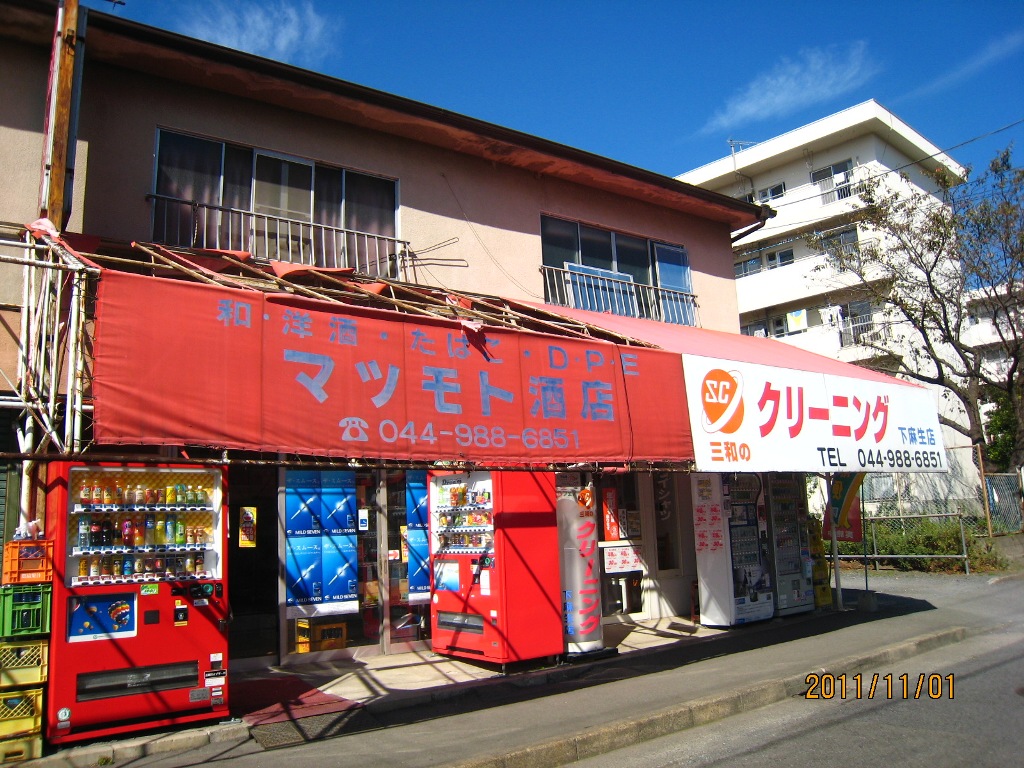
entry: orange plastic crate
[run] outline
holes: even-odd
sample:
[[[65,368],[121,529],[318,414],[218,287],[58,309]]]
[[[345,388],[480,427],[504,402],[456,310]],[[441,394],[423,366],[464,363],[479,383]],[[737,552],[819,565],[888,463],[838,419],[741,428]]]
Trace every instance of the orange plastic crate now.
[[[3,572],[3,584],[50,583],[53,577],[53,542],[45,540],[18,540],[7,542],[4,547]]]

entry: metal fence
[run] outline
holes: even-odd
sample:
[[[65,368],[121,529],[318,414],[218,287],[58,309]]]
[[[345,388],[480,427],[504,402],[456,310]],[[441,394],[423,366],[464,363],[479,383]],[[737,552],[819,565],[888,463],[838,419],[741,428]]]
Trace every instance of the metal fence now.
[[[876,518],[947,515],[961,515],[966,531],[973,536],[988,536],[1024,532],[1024,516],[1022,508],[1021,480],[1017,474],[983,474],[979,468],[976,449],[971,446],[946,449],[948,472],[915,474],[905,473],[869,473],[865,478],[861,491],[861,503],[865,519]]]
[[[881,563],[908,568],[912,567],[910,560],[961,560],[966,573],[970,574],[968,539],[972,535],[967,529],[968,518],[956,513],[920,514],[903,514],[898,511],[894,514],[881,514],[866,516],[862,519],[864,543],[842,545],[840,559],[863,560],[877,564]]]
[[[1019,475],[1011,474],[985,474],[985,482],[987,493],[987,517],[991,527],[990,534],[1015,533],[1024,530],[1024,508],[1022,508],[1021,479]]]

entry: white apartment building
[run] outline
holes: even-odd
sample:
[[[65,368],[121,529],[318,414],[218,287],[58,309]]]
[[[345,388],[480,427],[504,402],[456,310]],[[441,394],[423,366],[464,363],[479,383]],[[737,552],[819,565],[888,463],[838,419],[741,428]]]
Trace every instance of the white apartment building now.
[[[967,171],[897,116],[872,99],[760,143],[733,142],[732,154],[676,177],[682,181],[748,201],[770,205],[778,214],[764,226],[734,241],[734,264],[741,333],[772,338],[856,365],[884,364],[865,342],[876,341],[891,333],[891,324],[858,288],[859,278],[830,268],[825,253],[806,242],[809,235],[818,233],[840,246],[857,248],[876,237],[853,217],[862,180],[885,176],[886,185],[934,195],[938,189],[928,174],[942,168],[961,179]],[[921,498],[958,497],[977,481],[967,438],[946,428],[944,437],[953,469],[946,489],[899,488],[912,479],[907,475],[875,476],[869,485],[888,488],[894,496],[901,490]],[[957,405],[953,399],[939,397],[941,413],[957,419]]]

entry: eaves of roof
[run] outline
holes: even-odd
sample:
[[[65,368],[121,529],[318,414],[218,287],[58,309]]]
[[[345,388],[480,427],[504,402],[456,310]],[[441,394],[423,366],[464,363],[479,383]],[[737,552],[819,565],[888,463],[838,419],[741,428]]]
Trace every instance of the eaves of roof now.
[[[416,141],[541,175],[639,200],[727,225],[730,232],[757,223],[762,215],[761,207],[595,154],[374,89],[90,10],[86,42],[87,59],[200,88],[214,90]],[[0,0],[0,35],[48,46],[53,34],[55,0]]]

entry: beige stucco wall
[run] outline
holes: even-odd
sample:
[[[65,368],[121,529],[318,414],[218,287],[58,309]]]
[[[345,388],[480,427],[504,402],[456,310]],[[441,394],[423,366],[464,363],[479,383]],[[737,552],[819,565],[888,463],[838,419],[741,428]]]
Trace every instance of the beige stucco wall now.
[[[153,188],[156,130],[163,127],[398,179],[399,185],[398,237],[408,241],[415,253],[444,242],[449,244],[423,255],[412,276],[421,283],[542,302],[540,216],[550,214],[687,247],[704,327],[734,331],[739,327],[728,228],[663,208],[555,180],[437,148],[217,93],[198,90],[89,62],[80,125],[74,213],[69,228],[120,240],[144,240],[149,237],[150,209],[145,197]]]
[[[0,114],[0,221],[22,224],[37,219],[42,157],[44,109],[47,83],[48,59],[45,52],[5,40],[0,47],[0,94],[4,95]]]

